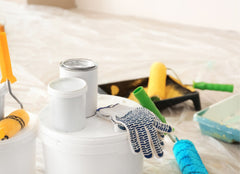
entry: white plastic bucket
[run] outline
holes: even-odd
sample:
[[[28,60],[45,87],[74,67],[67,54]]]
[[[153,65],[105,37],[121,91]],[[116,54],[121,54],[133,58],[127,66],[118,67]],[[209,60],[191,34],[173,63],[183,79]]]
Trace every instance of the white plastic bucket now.
[[[58,79],[53,81],[49,83],[48,88],[48,93],[51,95],[50,106],[52,118],[52,122],[54,123],[54,128],[61,131],[78,131],[84,128],[86,123],[86,97],[87,85],[85,81],[79,78],[60,78]]]
[[[126,132],[115,132],[113,124],[109,121],[98,117],[97,116],[87,119],[86,127],[82,131],[69,133],[58,132],[51,128],[49,109],[47,106],[40,114],[40,137],[43,143],[43,150],[45,165],[45,173],[48,174],[124,174],[141,174],[143,166],[143,158],[141,154],[133,154],[128,139]],[[98,103],[102,103],[101,107],[108,104],[112,104],[111,99],[114,96],[101,95],[98,99]],[[123,99],[127,105],[127,99]],[[119,97],[114,97],[119,99],[123,100]]]
[[[35,167],[36,159],[35,160],[36,152],[36,140],[38,125],[38,121],[37,117],[29,113],[30,119],[28,126],[26,127],[15,135],[15,136],[3,141],[0,141],[0,173],[3,174],[34,174],[36,171]]]
[[[0,119],[2,119],[4,115],[4,108],[5,96],[8,90],[7,89],[6,83],[2,83],[4,84],[0,84]]]

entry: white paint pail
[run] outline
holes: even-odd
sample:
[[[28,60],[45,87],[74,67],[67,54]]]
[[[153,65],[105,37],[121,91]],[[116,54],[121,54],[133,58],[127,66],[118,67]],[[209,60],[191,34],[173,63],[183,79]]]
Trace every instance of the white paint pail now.
[[[6,140],[0,141],[0,173],[3,174],[34,174],[36,171],[35,167],[36,159],[36,139],[38,127],[38,119],[35,115],[29,114],[30,119],[28,125],[14,136]]]
[[[128,139],[127,133],[123,131],[118,132],[114,131],[114,125],[108,120],[95,116],[87,119],[86,127],[82,130],[78,132],[73,132],[69,133],[59,132],[51,128],[51,126],[49,107],[46,107],[40,114],[40,138],[42,139],[43,147],[43,152],[45,164],[45,173],[48,174],[124,174],[141,174],[143,166],[143,158],[141,154],[133,154]],[[98,98],[99,107],[105,106],[109,104],[118,103],[126,104],[129,106],[137,104],[124,98],[105,95],[100,95]]]

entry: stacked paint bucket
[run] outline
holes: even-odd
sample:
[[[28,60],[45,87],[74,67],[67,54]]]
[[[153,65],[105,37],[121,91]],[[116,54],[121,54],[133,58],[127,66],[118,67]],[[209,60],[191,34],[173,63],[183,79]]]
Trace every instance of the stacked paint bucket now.
[[[38,120],[36,116],[29,114],[23,109],[23,104],[16,97],[12,92],[11,87],[11,83],[15,83],[16,79],[12,72],[11,64],[8,47],[6,33],[1,31],[1,24],[0,27],[0,65],[1,73],[0,96],[0,173],[5,174],[31,174],[35,173],[35,162],[36,140],[38,124]],[[21,108],[12,112],[6,117],[4,113],[5,107],[4,108],[5,95],[8,93],[20,104]]]
[[[69,59],[60,63],[60,78],[49,83],[48,90],[50,97],[50,102],[48,106],[44,108],[40,114],[40,137],[43,143],[43,150],[46,174],[77,174],[81,173],[94,174],[98,173],[111,174],[141,174],[142,170],[143,160],[140,154],[136,155],[131,152],[126,132],[115,132],[112,123],[96,116],[95,115],[96,108],[110,104],[111,100],[111,96],[97,96],[97,65],[92,60],[79,58],[81,59]]]

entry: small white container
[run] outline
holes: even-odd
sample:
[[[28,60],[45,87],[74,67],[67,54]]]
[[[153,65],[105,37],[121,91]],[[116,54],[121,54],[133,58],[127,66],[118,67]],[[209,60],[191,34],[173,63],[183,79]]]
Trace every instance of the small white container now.
[[[2,141],[0,141],[0,173],[3,174],[35,174],[36,172],[35,164],[36,162],[36,139],[38,127],[38,119],[35,115],[29,114],[30,119],[28,125],[14,136],[6,140]]]
[[[2,83],[4,84],[0,84],[0,120],[3,118],[4,114],[4,110],[5,96],[8,91],[7,88],[6,83]]]
[[[48,93],[49,93],[51,97],[50,102],[50,106],[52,118],[52,122],[56,130],[65,131],[67,132],[72,131],[77,131],[81,130],[85,127],[86,121],[86,97],[87,85],[85,81],[79,78],[60,78],[49,83],[48,88]]]
[[[86,94],[86,116],[88,117],[94,115],[96,111],[97,103],[97,90],[98,86],[97,81],[97,64],[91,60],[89,59],[80,58],[76,58],[74,59],[69,59],[62,62],[60,62],[60,77],[77,77],[82,79],[86,81],[88,88],[88,90]]]
[[[128,139],[127,133],[124,131],[118,132],[114,131],[114,125],[108,120],[95,116],[87,119],[86,127],[82,131],[69,133],[58,132],[51,128],[49,107],[46,107],[40,114],[40,118],[41,122],[40,127],[40,137],[43,143],[43,150],[45,166],[45,174],[141,174],[143,166],[143,158],[141,154],[133,154]],[[129,106],[136,105],[136,103],[119,97],[105,95],[101,95],[98,99],[101,107],[118,102]]]

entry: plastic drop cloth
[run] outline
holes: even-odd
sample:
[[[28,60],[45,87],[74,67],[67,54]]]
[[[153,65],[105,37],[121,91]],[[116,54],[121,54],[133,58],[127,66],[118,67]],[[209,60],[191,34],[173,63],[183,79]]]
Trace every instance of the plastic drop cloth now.
[[[90,58],[98,63],[99,73],[99,83],[104,83],[148,76],[151,64],[156,61],[162,62],[168,67],[174,69],[184,84],[191,84],[193,80],[201,80],[206,82],[227,83],[233,83],[235,87],[234,93],[229,93],[209,91],[200,91],[202,109],[239,92],[240,86],[240,33],[232,31],[225,31],[180,25],[134,18],[82,12],[77,10],[65,10],[51,7],[35,6],[29,6],[0,0],[0,17],[5,19],[6,28],[13,70],[18,80],[12,87],[15,94],[23,103],[27,111],[37,114],[48,103],[47,86],[48,82],[58,77],[58,65],[61,60],[79,57]],[[240,144],[228,144],[217,140],[211,137],[201,134],[198,123],[193,121],[194,108],[192,102],[188,101],[165,110],[163,113],[170,124],[175,127],[175,133],[179,138],[191,140],[196,147],[206,167],[210,174],[236,174],[240,172]],[[163,158],[158,159],[144,160],[144,174],[151,174],[180,173],[172,151],[173,143],[166,137],[165,144],[165,154]],[[37,159],[37,174],[44,174],[44,168],[41,153],[41,148],[38,148]],[[15,101],[7,94],[6,99],[6,110],[18,107]]]

